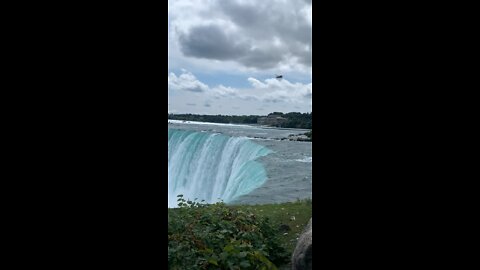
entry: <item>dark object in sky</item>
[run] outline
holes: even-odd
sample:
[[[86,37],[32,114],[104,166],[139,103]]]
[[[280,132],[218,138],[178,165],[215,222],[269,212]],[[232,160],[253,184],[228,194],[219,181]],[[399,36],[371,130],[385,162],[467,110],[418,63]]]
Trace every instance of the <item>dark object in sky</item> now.
[[[276,79],[282,79],[283,77],[283,75],[276,75]]]

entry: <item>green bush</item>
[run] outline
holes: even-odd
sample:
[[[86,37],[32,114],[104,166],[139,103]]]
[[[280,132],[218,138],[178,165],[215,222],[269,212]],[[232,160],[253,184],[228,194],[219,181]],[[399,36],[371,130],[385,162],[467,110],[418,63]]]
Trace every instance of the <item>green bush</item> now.
[[[279,233],[275,226],[266,218],[261,218],[251,213],[237,210],[227,206],[223,202],[209,205],[193,201],[187,201],[179,194],[179,208],[169,209],[168,220],[168,269],[273,269],[277,269],[275,265],[286,263],[290,256],[281,245],[278,237]]]

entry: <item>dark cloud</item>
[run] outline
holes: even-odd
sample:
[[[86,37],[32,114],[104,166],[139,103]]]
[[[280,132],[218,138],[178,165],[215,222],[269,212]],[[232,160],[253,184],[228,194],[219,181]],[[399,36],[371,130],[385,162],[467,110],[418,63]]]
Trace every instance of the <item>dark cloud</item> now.
[[[185,55],[199,58],[203,58],[219,60],[229,60],[244,56],[248,49],[246,45],[237,42],[231,37],[226,34],[219,26],[213,25],[209,25],[207,26],[199,26],[192,28],[188,34],[184,33],[181,33],[179,39],[182,51]]]
[[[242,1],[219,1],[219,6],[230,19],[240,28],[239,35],[244,36],[251,36],[252,43],[259,41],[264,41],[260,50],[248,52],[258,57],[258,52],[266,55],[260,57],[270,60],[270,63],[279,63],[289,54],[301,59],[301,63],[309,67],[309,63],[305,59],[305,51],[297,49],[307,47],[311,48],[312,40],[312,28],[305,15],[301,12],[302,8],[308,6],[304,3],[290,0],[285,4],[277,3],[269,1],[264,1],[260,4],[257,2],[249,4],[242,3]],[[278,40],[281,46],[277,47],[272,46],[274,39]],[[260,66],[259,64],[258,69],[270,68],[270,65]],[[307,50],[308,58],[311,58],[311,50]],[[249,61],[243,63],[249,66]],[[271,53],[272,49],[275,53]]]
[[[253,3],[248,3],[238,0],[219,0],[211,2],[210,11],[201,13],[206,20],[214,18],[220,19],[215,22],[211,22],[207,25],[197,25],[179,33],[179,39],[180,47],[184,55],[192,57],[224,61],[231,60],[246,66],[262,70],[278,67],[281,63],[300,64],[306,67],[311,67],[312,29],[307,14],[309,13],[307,8],[311,6],[311,1],[291,0],[281,3],[267,0]],[[234,26],[226,27],[225,20]]]
[[[304,52],[299,54],[299,62],[306,66],[312,66],[312,55],[311,50],[305,50]]]
[[[237,60],[248,67],[253,67],[261,69],[266,69],[273,68],[281,62],[284,58],[283,52],[276,49],[254,49],[246,55]]]
[[[243,28],[255,28],[259,26],[262,28],[269,28],[268,19],[267,21],[265,17],[265,13],[259,5],[249,5],[241,4],[236,1],[227,1],[221,0],[217,2],[220,8],[229,19],[237,25]]]

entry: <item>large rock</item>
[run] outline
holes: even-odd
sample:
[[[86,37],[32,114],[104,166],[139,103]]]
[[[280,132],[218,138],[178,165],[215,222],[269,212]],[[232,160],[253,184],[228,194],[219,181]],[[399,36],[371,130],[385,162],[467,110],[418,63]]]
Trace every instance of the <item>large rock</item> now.
[[[312,220],[311,218],[305,229],[299,238],[295,249],[292,258],[292,270],[297,270],[312,269]]]

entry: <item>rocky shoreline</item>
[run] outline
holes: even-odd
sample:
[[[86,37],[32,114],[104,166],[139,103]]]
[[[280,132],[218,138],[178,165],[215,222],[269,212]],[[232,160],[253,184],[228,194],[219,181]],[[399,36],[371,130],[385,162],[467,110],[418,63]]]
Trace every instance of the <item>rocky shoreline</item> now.
[[[281,141],[287,140],[290,141],[311,142],[313,140],[304,134],[300,134],[298,135],[294,134],[290,134],[288,137],[274,138],[272,138],[261,137],[255,136],[250,138],[265,140],[269,140],[267,139]]]

